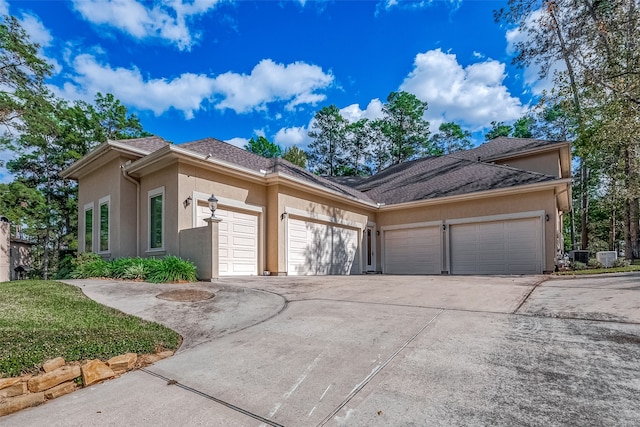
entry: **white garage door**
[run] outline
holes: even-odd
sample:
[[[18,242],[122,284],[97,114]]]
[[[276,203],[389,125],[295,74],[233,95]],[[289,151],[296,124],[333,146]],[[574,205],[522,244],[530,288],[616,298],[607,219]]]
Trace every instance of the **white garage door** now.
[[[530,218],[526,219],[481,223],[450,225],[451,263],[451,274],[535,274],[543,272],[542,229],[540,218]]]
[[[441,274],[442,269],[441,252],[441,236],[440,227],[436,226],[432,227],[412,228],[394,230],[389,230],[384,232],[384,273],[389,274]]]
[[[239,275],[257,275],[258,269],[258,216],[241,212],[222,209],[215,210],[216,216],[222,219],[219,225],[219,273],[226,276]],[[198,206],[198,226],[206,225],[205,219],[211,216],[210,208],[203,206]]]
[[[358,238],[360,234],[358,230],[335,225],[289,218],[288,223],[288,251],[287,255],[288,275],[337,275],[360,274],[358,250]]]

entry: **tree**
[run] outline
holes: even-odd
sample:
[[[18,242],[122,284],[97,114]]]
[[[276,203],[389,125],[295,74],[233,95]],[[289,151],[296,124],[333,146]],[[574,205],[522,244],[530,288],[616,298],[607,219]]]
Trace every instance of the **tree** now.
[[[402,91],[400,92],[391,92],[387,98],[387,102],[383,107],[383,130],[389,141],[389,152],[392,163],[397,164],[414,158],[420,155],[428,155],[434,152],[429,142],[429,124],[423,117],[428,107],[428,103],[420,101],[415,95]]]
[[[312,141],[309,145],[308,158],[310,164],[316,173],[327,176],[336,176],[340,167],[344,165],[344,145],[347,122],[342,116],[339,109],[334,105],[323,108],[315,114],[311,128],[308,134]]]
[[[534,134],[533,133],[533,127],[536,121],[532,117],[528,116],[524,116],[517,120],[516,121],[513,126],[512,135],[515,138],[533,138]]]
[[[498,137],[507,137],[511,135],[512,129],[511,125],[507,125],[503,122],[491,121],[491,128],[485,135],[485,140],[488,141],[494,139]]]
[[[554,92],[569,101],[576,125],[576,150],[581,162],[580,181],[577,189],[581,194],[582,245],[587,248],[589,242],[587,181],[590,175],[586,165],[593,159],[606,158],[605,153],[616,152],[620,155],[606,167],[610,179],[611,172],[617,169],[622,174],[624,191],[626,257],[634,258],[640,257],[640,231],[638,227],[638,215],[640,211],[640,185],[638,124],[640,120],[640,46],[637,41],[640,30],[640,14],[637,0],[586,0],[580,3],[569,0],[556,0],[540,3],[534,0],[509,0],[509,7],[496,12],[496,19],[516,26],[527,38],[516,44],[517,55],[514,62],[523,66],[537,64],[542,78],[555,69]],[[565,66],[558,68],[558,60]]]
[[[105,137],[100,140],[116,140],[136,138],[151,136],[151,134],[145,131],[136,114],[128,114],[128,108],[121,104],[120,100],[116,99],[113,94],[109,93],[105,95],[98,92],[95,97],[94,101],[95,105],[95,114],[99,122],[99,127]]]
[[[45,78],[49,76],[52,68],[48,63],[38,56],[38,45],[31,42],[16,18],[11,16],[4,16],[0,22],[0,123],[9,128],[13,126],[15,122],[24,112],[27,100],[32,97],[41,95]]]
[[[288,161],[302,168],[306,168],[307,158],[307,154],[301,149],[294,145],[295,146],[288,147],[284,152],[282,156],[283,159]]]
[[[432,143],[437,149],[439,154],[449,154],[454,152],[468,149],[472,147],[471,138],[471,131],[463,130],[460,125],[454,122],[447,122],[440,125],[438,133],[434,134],[431,138]]]
[[[362,119],[347,125],[346,131],[345,150],[347,167],[342,175],[351,175],[356,176],[364,174],[370,174],[370,169],[367,165],[371,157],[370,148],[372,136],[371,122],[367,119]]]
[[[375,120],[370,123],[370,128],[372,145],[370,149],[371,153],[371,157],[372,169],[376,174],[388,166],[389,166],[391,159],[389,147],[390,143],[388,138],[384,131],[385,123],[381,120]]]
[[[282,149],[279,145],[269,141],[268,139],[263,136],[258,136],[257,139],[251,138],[248,142],[244,147],[244,149],[255,154],[259,155],[263,157],[270,158],[281,157],[282,153]]]

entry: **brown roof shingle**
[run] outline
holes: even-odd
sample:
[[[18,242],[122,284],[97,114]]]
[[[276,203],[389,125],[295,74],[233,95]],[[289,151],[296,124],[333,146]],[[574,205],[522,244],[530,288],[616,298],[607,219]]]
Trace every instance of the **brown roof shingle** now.
[[[141,138],[118,140],[111,140],[108,142],[113,142],[130,146],[146,152],[150,154],[151,153],[169,144],[171,144],[159,136],[151,136]]]

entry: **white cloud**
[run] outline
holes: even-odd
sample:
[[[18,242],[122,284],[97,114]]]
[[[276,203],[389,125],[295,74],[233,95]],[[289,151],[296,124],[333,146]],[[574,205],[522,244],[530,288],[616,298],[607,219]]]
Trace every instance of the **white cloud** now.
[[[484,59],[485,57],[485,55],[479,52],[475,51],[473,51],[472,55],[476,58],[480,59]]]
[[[52,47],[53,38],[52,34],[44,25],[38,16],[28,13],[23,13],[19,20],[21,25],[27,34],[28,34],[31,41],[40,45],[39,53],[46,61],[48,63],[52,65],[54,73],[59,73],[62,67],[58,61],[54,58],[47,55],[46,56],[45,49]]]
[[[6,0],[0,0],[0,15],[9,15],[9,6]]]
[[[242,148],[247,144],[249,140],[245,138],[237,137],[233,138],[232,138],[225,141],[226,142],[237,147]]]
[[[43,24],[39,17],[25,12],[19,22],[32,41],[38,44],[42,47],[47,47],[51,45],[53,38],[50,32]]]
[[[306,146],[310,142],[310,138],[308,136],[308,129],[304,126],[300,126],[301,127],[282,128],[278,131],[274,137],[274,142],[285,148],[290,146],[295,145],[302,147]]]
[[[378,14],[380,10],[385,10],[387,11],[391,9],[396,8],[408,10],[415,9],[422,9],[427,7],[432,6],[435,0],[380,0],[377,5],[376,10],[376,14]],[[462,0],[440,0],[449,3],[454,11],[460,7]]]
[[[198,33],[192,34],[187,22],[194,17],[208,12],[217,5],[218,0],[198,0],[191,2],[184,2],[180,0],[165,2],[156,0],[151,3],[132,0],[73,0],[74,7],[86,20],[94,24],[111,26],[138,39],[159,38],[174,44],[181,50],[189,50],[194,43],[199,37]]]
[[[435,123],[441,120],[462,122],[474,130],[478,130],[486,126],[493,120],[508,121],[521,117],[526,110],[519,99],[511,95],[503,82],[506,76],[504,64],[494,60],[489,60],[464,67],[459,64],[455,54],[443,53],[440,48],[416,55],[413,71],[404,79],[400,89],[415,94],[419,99],[428,102],[429,108],[424,116]]]
[[[214,87],[216,92],[224,97],[215,107],[222,110],[228,108],[240,113],[248,112],[252,110],[265,110],[267,103],[275,101],[288,101],[285,107],[288,110],[294,110],[298,105],[305,104],[315,105],[327,98],[326,96],[315,91],[329,87],[333,81],[333,75],[329,73],[324,73],[321,67],[300,62],[285,65],[276,63],[270,59],[264,59],[254,67],[250,75],[227,72],[216,77]]]
[[[71,81],[66,83],[60,88],[50,87],[55,93],[67,99],[91,100],[96,92],[111,93],[124,103],[139,110],[149,110],[159,115],[173,108],[184,113],[187,119],[193,118],[195,112],[204,108],[206,103],[212,103],[218,109],[232,109],[238,113],[266,110],[267,104],[275,102],[287,102],[285,109],[307,103],[313,104],[325,98],[324,94],[315,93],[324,88],[334,80],[332,75],[323,73],[320,67],[298,62],[289,65],[277,64],[269,59],[261,61],[249,76],[230,72],[214,77],[202,74],[184,73],[174,78],[148,78],[137,68],[115,68],[99,62],[94,55],[83,54],[76,57],[72,63],[75,74],[71,76]]]
[[[553,80],[554,74],[558,71],[562,71],[566,68],[562,61],[556,61],[552,66],[544,79],[540,79],[540,73],[541,67],[534,63],[529,65],[524,68],[523,79],[523,83],[530,88],[533,93],[537,95],[541,95],[543,91],[550,91],[553,87]],[[539,9],[532,12],[525,21],[525,32],[518,27],[508,30],[505,35],[507,46],[506,52],[510,55],[516,55],[517,43],[526,43],[529,37],[526,31],[526,27],[539,24],[536,23],[543,18],[542,10]]]
[[[348,106],[341,109],[340,110],[341,115],[350,122],[354,122],[359,120],[365,118],[372,120],[381,118],[383,117],[382,110],[383,103],[377,98],[370,101],[365,110],[360,109],[359,104],[353,104]]]
[[[139,69],[112,68],[111,66],[98,63],[94,56],[87,54],[82,54],[75,58],[73,65],[76,74],[73,78],[73,84],[67,82],[62,89],[57,91],[62,96],[68,99],[91,99],[96,92],[112,93],[125,104],[141,110],[152,110],[157,116],[172,108],[184,112],[186,119],[193,118],[194,112],[202,108],[203,101],[209,98],[213,90],[213,79],[201,74],[184,73],[178,77],[169,80],[161,78],[153,79],[146,79]]]

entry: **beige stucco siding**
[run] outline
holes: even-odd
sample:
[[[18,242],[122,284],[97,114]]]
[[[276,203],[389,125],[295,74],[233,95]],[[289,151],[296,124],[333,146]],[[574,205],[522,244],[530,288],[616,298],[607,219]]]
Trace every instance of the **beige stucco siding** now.
[[[402,210],[382,210],[378,212],[377,219],[378,228],[389,226],[458,219],[477,218],[497,215],[514,214],[544,210],[549,216],[549,222],[545,222],[545,271],[553,271],[555,264],[556,232],[558,217],[556,208],[554,190],[547,190],[514,195],[490,197],[472,200],[418,207]]]
[[[154,256],[175,255],[179,255],[178,222],[178,213],[182,206],[179,207],[178,196],[178,165],[175,163],[165,167],[162,169],[145,176],[140,179],[140,214],[141,256]],[[150,250],[149,245],[149,192],[158,189],[164,187],[164,212],[163,210],[164,222],[163,239],[164,247],[160,250]]]
[[[557,177],[561,177],[561,172],[560,157],[557,151],[552,152],[542,153],[532,155],[525,157],[501,160],[495,162],[498,164],[529,171],[537,172]]]
[[[195,192],[209,195],[213,194],[218,198],[228,199],[256,207],[265,207],[267,198],[265,185],[208,170],[192,165],[180,164],[178,180],[178,213],[178,230],[194,227],[193,220],[193,205],[185,206],[183,202]]]
[[[99,214],[99,200],[108,196],[110,200],[110,214],[109,222],[110,234],[109,251],[100,254],[106,257],[113,258],[125,256],[135,256],[136,250],[135,232],[136,228],[136,210],[135,206],[136,192],[135,185],[124,178],[120,166],[133,158],[122,156],[112,160],[79,179],[78,212],[79,223],[78,221],[79,251],[85,251],[84,243],[85,223],[84,209],[87,204],[93,204],[93,239],[95,252],[99,252],[99,236],[98,232]]]

